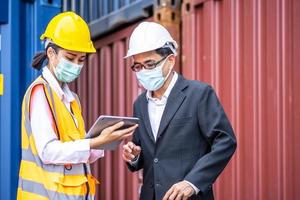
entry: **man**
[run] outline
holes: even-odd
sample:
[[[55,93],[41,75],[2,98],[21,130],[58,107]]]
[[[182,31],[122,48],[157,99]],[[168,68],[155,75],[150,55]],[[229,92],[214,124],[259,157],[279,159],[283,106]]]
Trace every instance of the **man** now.
[[[229,161],[236,148],[236,138],[224,111],[212,87],[202,82],[187,80],[173,70],[175,60],[177,44],[166,29],[157,23],[149,22],[142,22],[133,32],[130,38],[129,49],[126,58],[132,57],[134,62],[132,68],[139,82],[147,90],[137,98],[134,104],[134,116],[140,118],[141,121],[138,128],[135,132],[132,141],[123,146],[123,158],[128,164],[129,169],[134,172],[143,168],[143,185],[141,191],[140,199],[145,200],[176,200],[186,199],[205,200],[214,199],[212,185]]]

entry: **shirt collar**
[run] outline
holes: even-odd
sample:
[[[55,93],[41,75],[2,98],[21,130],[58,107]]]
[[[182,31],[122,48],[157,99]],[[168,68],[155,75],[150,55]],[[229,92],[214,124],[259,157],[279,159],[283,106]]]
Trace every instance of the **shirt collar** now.
[[[175,85],[176,82],[178,78],[178,74],[174,71],[173,73],[174,73],[171,81],[167,89],[164,94],[163,93],[162,99],[167,99],[169,96],[171,92],[171,91]],[[157,100],[157,98],[153,98],[152,96],[152,92],[148,90],[146,94],[146,97],[148,101],[151,100],[155,100],[153,101]]]
[[[56,79],[49,69],[48,67],[44,67],[42,73],[42,74],[45,79],[49,84],[52,89],[54,90],[61,100],[66,100],[67,102],[71,102],[75,100],[73,94],[66,83],[63,84],[62,87],[61,87]]]

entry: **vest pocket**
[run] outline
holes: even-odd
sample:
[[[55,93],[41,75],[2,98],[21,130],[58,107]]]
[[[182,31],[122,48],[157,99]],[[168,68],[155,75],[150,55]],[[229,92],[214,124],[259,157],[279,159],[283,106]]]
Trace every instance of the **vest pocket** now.
[[[89,173],[89,169],[87,175],[85,175],[84,169],[82,164],[74,164],[73,166],[72,164],[72,169],[70,170],[65,169],[65,166],[60,166],[62,171],[64,171],[54,180],[53,180],[56,186],[56,191],[59,193],[63,193],[67,195],[69,195],[80,196],[80,197],[84,196],[88,193],[90,195],[94,196],[95,194],[96,187],[95,187],[99,182]]]
[[[86,185],[88,181],[87,177],[86,177],[83,175],[65,175],[55,180],[56,187],[55,194],[71,195],[77,198],[74,199],[82,199],[87,193],[87,189]],[[55,199],[61,199],[59,198],[52,198]]]
[[[82,175],[66,175],[62,177],[57,180],[56,183],[57,183],[63,186],[80,186],[85,183],[89,181],[88,180],[86,176]]]
[[[86,195],[87,191],[87,184],[89,188],[89,194],[94,196],[96,191],[96,184],[99,184],[99,182],[96,178],[89,174],[88,177],[87,177],[83,175],[66,175],[57,180],[56,183],[58,188],[57,190],[58,192],[62,192],[66,194],[73,195],[78,195],[83,196],[81,195]]]

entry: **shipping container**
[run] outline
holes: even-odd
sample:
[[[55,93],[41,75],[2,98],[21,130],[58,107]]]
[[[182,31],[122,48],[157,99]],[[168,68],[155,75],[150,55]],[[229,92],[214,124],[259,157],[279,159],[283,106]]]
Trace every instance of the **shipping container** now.
[[[298,131],[300,127],[300,76],[299,59],[300,42],[299,38],[300,30],[300,1],[294,0],[269,0],[264,1],[254,0],[192,0],[183,2],[182,9],[182,74],[188,78],[204,81],[213,85],[217,92],[234,127],[238,141],[238,147],[233,160],[215,184],[216,194],[216,199],[257,200],[293,200],[300,199],[300,149],[297,144],[300,138]]]
[[[282,200],[299,199],[300,175],[300,151],[296,143],[300,139],[296,131],[300,128],[297,122],[300,117],[300,94],[297,88],[300,79],[298,54],[300,46],[298,38],[300,27],[299,1],[293,0],[260,1],[256,0],[184,0],[181,5],[181,27],[179,35],[180,45],[182,49],[177,70],[187,78],[207,82],[214,87],[234,127],[238,140],[238,148],[232,160],[215,184],[215,193],[216,199]],[[82,78],[76,85],[77,90],[82,98],[89,127],[98,114],[109,114],[130,115],[133,101],[139,92],[136,81],[129,70],[128,65],[122,58],[126,50],[131,27],[112,29],[109,36],[99,36],[95,41],[98,51],[97,55],[91,56],[87,70]],[[142,178],[135,173],[132,177],[122,162],[120,149],[112,153],[107,153],[107,157],[93,167],[102,180],[99,193],[101,199],[137,199],[138,184]],[[154,7],[154,20],[166,25],[158,19],[157,15],[165,12],[157,12]],[[131,190],[125,190],[132,184]],[[122,99],[125,91],[126,98]],[[167,27],[174,34],[171,27]]]
[[[3,74],[4,84],[4,89],[3,94],[0,98],[0,200],[11,200],[16,199],[16,194],[18,183],[19,164],[21,156],[21,131],[20,127],[21,123],[21,105],[23,96],[30,83],[36,78],[39,73],[30,67],[31,61],[35,53],[43,48],[43,45],[39,38],[51,18],[56,14],[61,11],[61,0],[54,0],[50,1],[44,0],[38,0],[34,1],[30,0],[19,1],[11,0],[1,0],[0,7],[0,74]]]
[[[123,60],[127,50],[129,37],[133,29],[142,21],[156,21],[166,26],[177,41],[180,47],[176,70],[187,78],[207,82],[214,87],[234,128],[238,141],[238,148],[233,158],[215,183],[215,197],[219,200],[300,200],[300,149],[296,143],[300,138],[296,131],[300,129],[300,67],[300,38],[300,1],[294,0],[157,0],[56,0],[50,1],[44,0],[4,1],[0,10],[7,6],[9,13],[0,13],[0,71],[4,76],[4,95],[0,97],[0,199],[15,199],[17,185],[20,156],[20,119],[21,101],[25,90],[38,73],[30,68],[31,59],[35,52],[44,48],[39,38],[49,20],[59,11],[74,10],[88,22],[97,53],[90,55],[79,79],[71,84],[71,88],[78,93],[81,100],[87,131],[99,115],[104,114],[132,116],[132,103],[143,90],[138,84],[134,74],[130,69],[131,60]],[[142,182],[142,172],[130,173],[121,157],[122,150],[120,146],[116,151],[106,153],[104,157],[92,165],[93,174],[100,180],[97,191],[96,199],[107,200],[137,200]]]

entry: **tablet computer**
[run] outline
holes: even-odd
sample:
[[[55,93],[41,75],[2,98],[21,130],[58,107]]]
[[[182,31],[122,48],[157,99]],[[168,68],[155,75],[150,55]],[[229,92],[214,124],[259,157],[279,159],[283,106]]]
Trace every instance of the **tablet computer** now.
[[[87,133],[85,137],[86,138],[92,138],[96,137],[101,134],[102,130],[119,122],[123,121],[124,123],[124,125],[119,129],[123,129],[128,128],[134,125],[139,123],[139,119],[137,118],[132,117],[112,116],[106,115],[102,115],[98,117],[98,118],[90,129]],[[116,149],[118,145],[123,141],[121,140],[117,141],[115,141],[111,143],[105,144],[98,147],[98,149],[111,150],[112,150]]]

